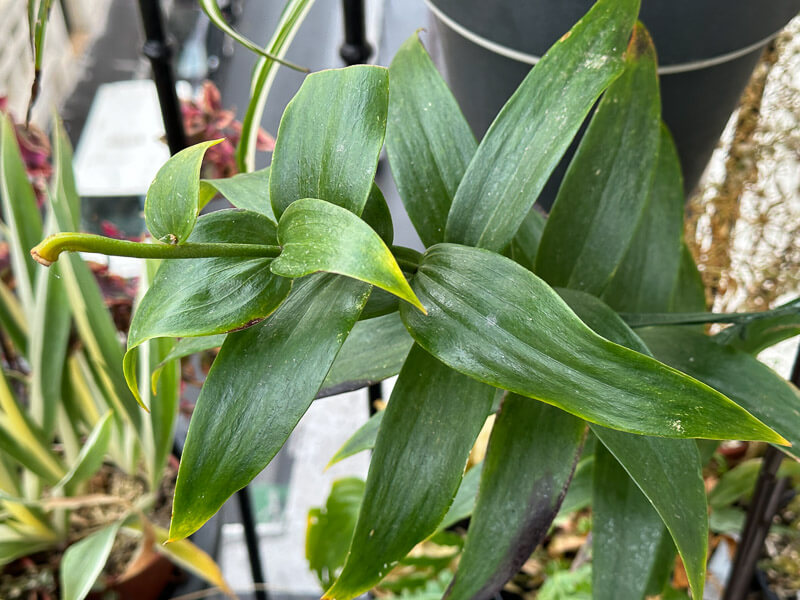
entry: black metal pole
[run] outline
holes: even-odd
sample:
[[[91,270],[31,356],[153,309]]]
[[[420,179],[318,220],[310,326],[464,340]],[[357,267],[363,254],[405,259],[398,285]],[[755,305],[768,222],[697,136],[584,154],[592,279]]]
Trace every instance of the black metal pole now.
[[[264,583],[265,579],[262,567],[255,520],[253,515],[251,502],[248,488],[246,486],[237,492],[237,498],[240,510],[242,523],[244,531],[251,571],[254,584],[254,595],[257,600],[268,600],[269,597],[267,592],[260,584]]]
[[[161,12],[159,0],[139,0],[140,11],[146,40],[143,49],[143,54],[150,59],[154,81],[157,91],[165,128],[166,138],[171,154],[175,154],[187,146],[180,106],[175,87],[175,80],[171,63],[172,48],[167,40]]]
[[[340,48],[340,55],[347,66],[365,63],[372,54],[373,49],[366,39],[365,13],[364,0],[342,0],[344,31],[345,39]],[[370,417],[376,413],[375,401],[382,399],[382,388],[380,383],[369,386],[368,391],[368,404]]]
[[[783,453],[770,445],[765,453],[756,486],[749,506],[745,524],[724,595],[723,600],[744,600],[750,591],[753,575],[766,537],[772,524],[772,520],[780,507],[780,501],[788,484],[787,478],[777,479],[778,470],[784,457]],[[798,349],[790,380],[795,385],[800,385],[800,349]]]
[[[342,0],[345,40],[340,49],[340,55],[347,66],[365,63],[372,54],[373,49],[366,39],[364,0]]]

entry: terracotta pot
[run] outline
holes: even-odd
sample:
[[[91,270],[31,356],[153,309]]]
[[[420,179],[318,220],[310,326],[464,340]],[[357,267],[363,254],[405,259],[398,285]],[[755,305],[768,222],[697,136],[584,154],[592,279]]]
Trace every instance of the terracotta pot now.
[[[93,592],[88,595],[89,600],[104,600],[109,592],[115,593],[118,600],[157,600],[169,584],[179,580],[183,576],[174,565],[162,555],[156,553],[152,553],[133,570],[127,572],[116,578],[108,581],[106,590],[102,592]]]

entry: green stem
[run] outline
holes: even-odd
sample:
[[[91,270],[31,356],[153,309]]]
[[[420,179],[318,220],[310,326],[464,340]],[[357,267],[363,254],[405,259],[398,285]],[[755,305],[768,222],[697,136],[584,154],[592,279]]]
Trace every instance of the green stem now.
[[[92,234],[72,233],[59,233],[48,237],[30,251],[33,258],[43,265],[48,266],[57,260],[62,251],[99,253],[112,256],[122,256],[138,258],[171,259],[225,257],[277,257],[281,251],[280,246],[232,243],[187,243],[179,245],[171,245],[157,242],[153,243],[145,243],[114,239]]]

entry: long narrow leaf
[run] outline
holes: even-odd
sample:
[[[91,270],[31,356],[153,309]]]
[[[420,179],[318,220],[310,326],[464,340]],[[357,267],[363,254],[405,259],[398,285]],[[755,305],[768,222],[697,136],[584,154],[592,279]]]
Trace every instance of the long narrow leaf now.
[[[217,511],[227,498],[245,485],[267,465],[281,447],[312,401],[343,342],[358,317],[369,293],[369,286],[360,282],[331,275],[315,275],[298,282],[286,302],[267,320],[246,330],[228,335],[201,391],[191,422],[182,458],[176,487],[170,538],[181,539],[194,532]],[[212,447],[207,440],[217,440]]]
[[[309,198],[295,201],[283,212],[278,227],[278,241],[282,249],[281,253],[270,265],[271,272],[289,278],[296,278],[322,271],[339,274],[357,279],[383,289],[425,312],[405,278],[392,253],[377,233],[358,217],[348,210],[321,200]]]
[[[514,261],[488,251],[442,243],[428,250],[412,284],[429,315],[415,314],[401,305],[401,316],[416,342],[451,367],[489,384],[558,406],[588,421],[632,433],[670,437],[698,437],[718,439],[759,439],[785,443],[784,439],[719,392],[648,357],[605,340],[582,323],[550,287]]]
[[[708,533],[707,504],[699,454],[696,443],[690,440],[674,440],[645,436],[636,436],[593,425],[591,430],[620,463],[630,477],[628,483],[621,479],[614,485],[638,487],[655,510],[649,519],[655,522],[663,521],[673,538],[683,560],[694,595],[701,598],[705,574]],[[597,298],[581,292],[563,290],[559,292],[582,320],[596,332],[616,343],[650,356],[650,351],[631,329],[627,327],[616,313]],[[657,553],[649,554],[642,552],[618,557],[618,568],[630,573],[652,571],[654,562],[659,558]],[[593,546],[598,553],[618,551],[613,537],[606,537],[607,529],[600,527]],[[635,489],[624,492],[629,502],[634,502]],[[641,509],[640,518],[643,522],[648,519],[646,510]],[[609,505],[606,510],[613,511],[614,507]],[[625,513],[620,512],[615,522]]]
[[[403,364],[413,344],[413,340],[408,333],[397,312],[361,322],[356,324],[333,364],[318,395],[322,397],[357,389],[379,382],[400,372]]]
[[[37,269],[29,251],[42,239],[43,228],[33,189],[29,181],[16,139],[14,126],[7,115],[3,114],[0,118],[0,200],[2,200],[3,220],[7,227],[4,234],[8,242],[11,262],[15,277],[18,295],[22,302],[23,310],[31,310],[33,306],[33,287]]]
[[[298,71],[304,72],[308,72],[308,69],[285,60],[281,56],[277,56],[268,51],[263,49],[245,37],[234,30],[227,22],[216,0],[199,0],[200,6],[215,26],[216,26],[244,47],[253,52],[273,61]]]
[[[398,50],[389,68],[390,84],[389,114],[386,137],[387,152],[398,191],[408,214],[423,243],[427,246],[444,241],[444,234],[448,213],[459,184],[477,147],[474,136],[450,91],[415,33]]]
[[[63,600],[83,600],[88,594],[104,566],[110,554],[114,540],[121,524],[117,522],[94,533],[67,548],[62,559],[60,573],[62,596]]]
[[[602,293],[622,261],[646,206],[658,156],[660,108],[655,52],[652,42],[643,25],[637,24],[626,53],[626,67],[622,75],[607,88],[561,184],[556,201],[547,220],[536,259],[536,273],[552,285],[582,290],[597,295]]]
[[[473,158],[459,186],[448,217],[445,240],[502,251],[510,242],[592,106],[603,91],[623,70],[622,56],[639,9],[639,0],[599,0],[583,18],[549,50],[528,75],[491,125]]]
[[[800,460],[800,394],[796,388],[750,354],[731,347],[718,344],[700,331],[682,327],[654,327],[637,330],[640,336],[658,359],[695,377],[708,385],[725,393],[741,406],[786,438],[793,446],[780,449]]]
[[[446,597],[451,600],[470,600],[474,598],[492,598],[518,570],[546,535],[565,495],[582,447],[585,429],[584,422],[554,407],[510,394],[503,403],[492,431],[484,464],[478,497],[472,516],[464,549],[457,572]]]
[[[648,203],[629,248],[603,296],[604,300],[617,311],[664,312],[670,309],[670,304],[677,283],[680,266],[683,231],[683,207],[685,201],[679,159],[671,135],[662,122],[658,158]]]
[[[414,346],[404,364],[381,423],[370,467],[364,499],[346,563],[337,581],[325,594],[325,598],[348,600],[370,589],[418,543],[433,532],[444,517],[458,489],[471,448],[489,412],[494,393],[492,388],[461,375],[433,358],[418,346]]]
[[[30,410],[32,416],[47,435],[52,435],[55,426],[57,409],[60,403],[62,377],[68,346],[71,323],[71,312],[59,265],[52,265],[56,270],[49,269],[40,273],[35,284],[35,295],[30,335],[30,351],[28,356],[31,366]],[[48,229],[55,225],[50,221]]]
[[[629,569],[628,554],[655,556],[660,543],[663,526],[659,519],[652,519],[654,511],[652,505],[636,487],[629,485],[630,479],[625,470],[606,448],[600,445],[596,451],[594,468],[593,505],[593,536],[604,540],[603,550],[593,554],[592,571],[592,597],[598,600],[643,599],[648,585],[648,573]]]
[[[74,491],[78,485],[96,473],[102,464],[111,439],[112,429],[112,414],[109,412],[100,420],[85,441],[75,462],[56,487],[68,490]]]
[[[317,198],[345,208],[360,216],[371,192],[374,175],[385,134],[388,103],[388,70],[374,66],[355,66],[349,68],[324,71],[309,75],[284,112],[277,134],[270,175],[270,198],[275,216],[279,218],[291,203],[301,198]]]
[[[255,170],[255,153],[263,112],[269,92],[277,72],[278,62],[262,56],[254,67],[251,79],[250,98],[242,124],[242,132],[239,144],[236,150],[237,164],[241,172],[249,172]],[[267,52],[282,59],[309,10],[314,5],[314,0],[288,0],[281,14],[280,19],[266,48]]]

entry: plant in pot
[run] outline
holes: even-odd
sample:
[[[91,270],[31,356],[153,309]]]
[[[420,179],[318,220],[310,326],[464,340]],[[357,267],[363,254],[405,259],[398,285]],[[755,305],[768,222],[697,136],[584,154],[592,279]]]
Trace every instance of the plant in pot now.
[[[12,277],[0,284],[0,321],[4,360],[0,381],[0,593],[3,598],[51,598],[56,590],[67,600],[83,599],[93,589],[111,589],[123,598],[155,598],[172,578],[172,566],[162,556],[224,588],[225,584],[215,563],[188,540],[173,548],[163,548],[175,469],[168,469],[180,384],[176,363],[166,365],[159,386],[159,402],[150,414],[142,412],[125,384],[120,361],[123,355],[119,334],[90,267],[76,254],[52,272],[38,272],[26,248],[45,231],[77,227],[79,202],[72,178],[71,153],[65,133],[58,127],[54,135],[55,161],[53,176],[44,194],[48,199],[43,222],[9,118],[4,116],[0,125],[0,194],[3,204],[3,235],[9,247]],[[140,376],[146,379],[169,349],[164,340],[148,345]],[[151,273],[156,265],[145,265]]]
[[[65,249],[165,259],[133,317],[124,364],[130,386],[136,389],[135,358],[143,343],[165,337],[210,338],[209,347],[222,343],[193,415],[177,480],[170,539],[179,541],[197,529],[272,459],[315,398],[400,374],[375,435],[372,461],[344,565],[330,573],[326,598],[350,599],[376,586],[413,547],[436,532],[459,501],[457,491],[471,479],[471,523],[448,598],[492,598],[546,536],[584,452],[590,454],[593,519],[593,598],[635,598],[661,593],[678,552],[695,596],[702,597],[708,538],[707,500],[700,469],[719,439],[763,440],[792,452],[800,430],[796,390],[752,357],[751,350],[787,335],[774,325],[779,314],[717,315],[706,313],[699,275],[682,239],[683,194],[678,159],[669,133],[661,122],[655,52],[633,0],[600,0],[532,69],[478,145],[446,86],[416,36],[403,45],[389,68],[359,66],[310,74],[283,114],[270,168],[257,173],[263,185],[247,190],[232,179],[199,183],[199,167],[208,144],[196,145],[170,158],[152,184],[144,212],[154,243],[141,244],[70,233],[51,236],[32,250],[38,261],[51,265]],[[424,254],[392,245],[391,217],[373,178],[384,140],[398,190],[426,249]],[[596,100],[600,100],[547,220],[532,207],[536,198]],[[463,474],[473,442],[491,413],[497,413],[482,467]],[[238,208],[198,217],[205,186],[216,186]],[[732,323],[725,336],[708,336],[699,325],[716,321]]]

